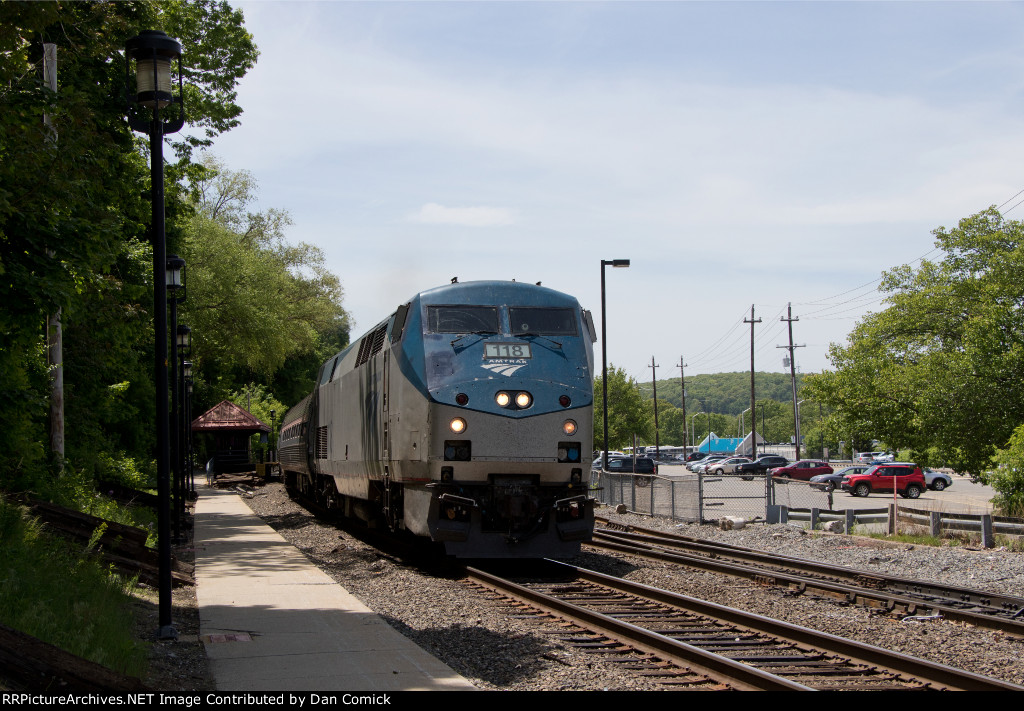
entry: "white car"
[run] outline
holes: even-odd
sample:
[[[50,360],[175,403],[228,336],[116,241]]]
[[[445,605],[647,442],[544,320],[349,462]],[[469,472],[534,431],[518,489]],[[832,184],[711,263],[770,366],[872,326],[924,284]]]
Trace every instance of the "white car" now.
[[[692,463],[686,467],[694,473],[701,473],[706,471],[709,466],[712,466],[718,462],[726,459],[726,457],[713,455],[697,462]]]
[[[706,473],[718,475],[735,473],[738,465],[751,462],[749,458],[741,456],[737,456],[721,460],[710,465],[706,468]]]

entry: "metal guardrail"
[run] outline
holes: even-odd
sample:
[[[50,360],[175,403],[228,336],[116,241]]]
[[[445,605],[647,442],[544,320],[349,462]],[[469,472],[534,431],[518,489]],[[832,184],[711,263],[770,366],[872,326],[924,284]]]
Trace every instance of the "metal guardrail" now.
[[[980,535],[983,545],[994,547],[994,535],[1024,536],[1024,519],[978,514],[935,511],[891,504],[887,508],[850,510],[832,510],[832,496],[801,481],[774,480],[764,475],[753,476],[685,474],[674,476],[613,473],[597,470],[591,472],[591,490],[598,500],[611,506],[622,504],[631,512],[662,516],[683,522],[702,523],[732,516],[772,523],[795,521],[808,522],[813,530],[831,521],[841,521],[845,532],[857,525],[879,525],[894,534],[900,524],[920,527],[937,538],[955,531]]]
[[[996,516],[989,514],[972,514],[927,510],[889,504],[887,508],[832,511],[816,509],[791,509],[780,507],[779,522],[806,521],[812,530],[829,521],[842,521],[847,532],[858,524],[884,524],[888,533],[895,534],[901,524],[914,526],[927,531],[930,536],[942,537],[952,532],[966,532],[978,535],[984,547],[990,548],[995,546],[994,535],[1024,536],[1024,519]]]

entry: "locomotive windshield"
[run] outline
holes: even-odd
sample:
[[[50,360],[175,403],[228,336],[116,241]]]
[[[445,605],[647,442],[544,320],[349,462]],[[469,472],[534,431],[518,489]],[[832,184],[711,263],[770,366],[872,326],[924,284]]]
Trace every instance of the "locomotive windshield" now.
[[[565,308],[549,308],[509,307],[511,329],[512,335],[552,335],[575,336],[577,332],[575,313],[573,309]]]
[[[430,306],[427,311],[429,331],[435,333],[454,333],[458,334],[473,333],[500,333],[497,308],[485,306],[462,306]]]

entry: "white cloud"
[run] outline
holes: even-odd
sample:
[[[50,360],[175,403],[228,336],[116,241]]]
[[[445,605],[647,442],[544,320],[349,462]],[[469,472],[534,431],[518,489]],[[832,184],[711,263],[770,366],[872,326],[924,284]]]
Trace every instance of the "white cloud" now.
[[[482,206],[476,207],[449,207],[435,203],[427,203],[421,207],[419,211],[409,217],[409,221],[427,224],[441,224],[474,227],[490,227],[512,225],[515,221],[512,211],[505,208],[499,208]]]

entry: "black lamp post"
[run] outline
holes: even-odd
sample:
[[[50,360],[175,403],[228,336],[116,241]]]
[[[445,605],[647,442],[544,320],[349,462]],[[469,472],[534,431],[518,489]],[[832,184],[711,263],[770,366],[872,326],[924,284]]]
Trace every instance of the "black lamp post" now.
[[[615,260],[601,260],[601,286],[602,344],[603,372],[602,378],[603,394],[603,433],[604,439],[602,468],[607,470],[608,464],[609,437],[608,432],[607,361],[606,294],[605,281],[605,267],[609,265],[615,268],[625,268],[630,266],[630,259],[617,259]]]
[[[184,468],[185,476],[183,480],[183,489],[188,499],[194,498],[194,467],[192,461],[192,442],[190,425],[191,421],[191,401],[193,381],[192,372],[193,363],[188,360],[182,360],[183,398],[183,414],[181,424],[182,440],[183,444],[182,448],[184,460]]]
[[[158,636],[162,639],[177,639],[177,632],[172,623],[170,526],[169,433],[168,413],[166,255],[163,160],[163,135],[179,131],[184,124],[183,93],[180,44],[160,31],[146,30],[126,42],[125,86],[129,126],[134,130],[149,133],[151,152],[151,184],[154,297],[156,416],[158,496],[158,527],[159,595]],[[174,103],[179,103],[178,117],[167,120],[161,118],[160,110]],[[171,70],[173,62],[177,64],[178,86],[177,99],[172,92]],[[130,77],[133,63],[135,67],[136,91],[130,89]],[[150,119],[145,108],[153,111]]]
[[[270,455],[267,460],[271,462],[276,461],[276,456],[275,423],[275,410],[270,410],[271,420],[271,428],[269,445]]]
[[[184,416],[184,396],[183,392],[179,395],[179,386],[182,392],[185,384],[184,369],[185,359],[190,355],[191,337],[191,329],[186,325],[179,323],[176,327],[175,350],[175,357],[172,361],[175,367],[176,372],[180,372],[180,378],[176,378],[173,391],[177,401],[174,408],[175,418],[174,430],[175,434],[175,479],[175,501],[176,505],[175,514],[176,525],[184,515],[186,498],[184,454],[185,450],[185,438],[183,422]],[[180,542],[180,528],[175,532]]]
[[[170,448],[170,477],[172,493],[173,515],[173,539],[175,543],[181,543],[180,521],[179,515],[180,507],[181,450],[180,439],[180,410],[178,364],[178,343],[180,337],[176,336],[171,342],[170,371],[171,406],[171,424],[169,428]],[[184,300],[184,277],[185,261],[176,255],[168,255],[166,262],[166,283],[170,313],[170,332],[175,335],[178,329],[177,318],[177,304]]]

